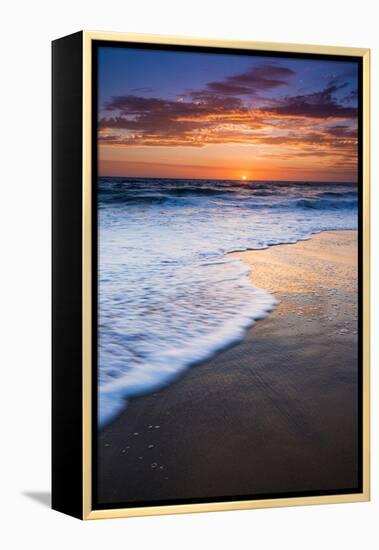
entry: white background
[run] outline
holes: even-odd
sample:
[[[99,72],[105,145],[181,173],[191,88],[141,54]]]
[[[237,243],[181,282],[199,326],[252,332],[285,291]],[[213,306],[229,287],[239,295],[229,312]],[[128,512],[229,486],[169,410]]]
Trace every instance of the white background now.
[[[186,35],[238,39],[372,47],[372,162],[373,250],[377,241],[378,169],[378,29],[374,1],[324,0],[313,1],[299,0],[192,0],[187,2],[176,0],[106,0],[79,1],[15,0],[2,4],[0,85],[1,103],[0,227],[1,245],[0,295],[1,323],[0,471],[1,541],[3,548],[117,548],[136,547],[144,549],[252,547],[266,549],[377,548],[379,508],[378,501],[378,371],[378,289],[373,287],[373,437],[372,468],[373,498],[371,503],[174,516],[88,522],[81,522],[50,510],[42,501],[46,501],[50,478],[50,40],[83,29]],[[372,280],[378,279],[378,255],[374,253]]]

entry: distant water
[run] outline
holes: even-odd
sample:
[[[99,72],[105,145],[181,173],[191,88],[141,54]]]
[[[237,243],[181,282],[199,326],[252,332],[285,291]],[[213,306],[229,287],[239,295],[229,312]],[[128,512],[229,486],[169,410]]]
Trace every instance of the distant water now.
[[[271,245],[308,239],[312,234],[325,230],[357,229],[357,186],[352,184],[254,182],[239,183],[234,181],[113,178],[103,177],[98,181],[99,197],[99,422],[102,426],[124,406],[128,397],[152,391],[168,383],[191,365],[211,357],[216,351],[241,339],[247,327],[270,311],[275,304],[274,298],[262,289],[254,288],[248,278],[249,271],[243,262],[225,254],[234,251],[265,248]]]

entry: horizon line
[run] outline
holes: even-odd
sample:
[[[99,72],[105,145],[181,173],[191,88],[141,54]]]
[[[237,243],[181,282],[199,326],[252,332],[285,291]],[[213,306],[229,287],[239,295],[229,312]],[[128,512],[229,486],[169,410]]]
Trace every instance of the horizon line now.
[[[97,177],[112,178],[136,179],[179,180],[187,181],[185,180],[204,181],[227,181],[247,183],[289,183],[293,184],[300,183],[306,183],[313,184],[311,183],[328,184],[341,184],[358,185],[360,181],[348,181],[318,180],[283,180],[255,179],[227,178],[212,178],[170,177],[148,176],[139,176],[117,175],[108,175],[98,174]]]

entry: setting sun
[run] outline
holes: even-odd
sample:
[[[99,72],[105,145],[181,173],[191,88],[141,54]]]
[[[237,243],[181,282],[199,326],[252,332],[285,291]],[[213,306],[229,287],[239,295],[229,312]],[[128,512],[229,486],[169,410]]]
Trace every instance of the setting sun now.
[[[241,180],[245,181],[246,180],[246,176],[244,174],[241,178]]]

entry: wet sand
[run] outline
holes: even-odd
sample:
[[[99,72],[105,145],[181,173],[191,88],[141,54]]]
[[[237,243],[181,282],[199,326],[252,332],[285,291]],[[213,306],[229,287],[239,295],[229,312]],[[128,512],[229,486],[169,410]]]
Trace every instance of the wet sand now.
[[[249,330],[241,343],[220,353],[211,360],[190,369],[174,383],[158,392],[131,400],[123,413],[100,432],[98,450],[98,501],[103,504],[179,501],[189,501],[207,497],[211,499],[321,491],[342,491],[356,488],[358,484],[357,437],[357,235],[355,231],[323,232],[295,245],[278,245],[267,250],[238,253],[238,257],[253,267],[251,276],[253,284],[272,293],[280,302],[274,311]]]

